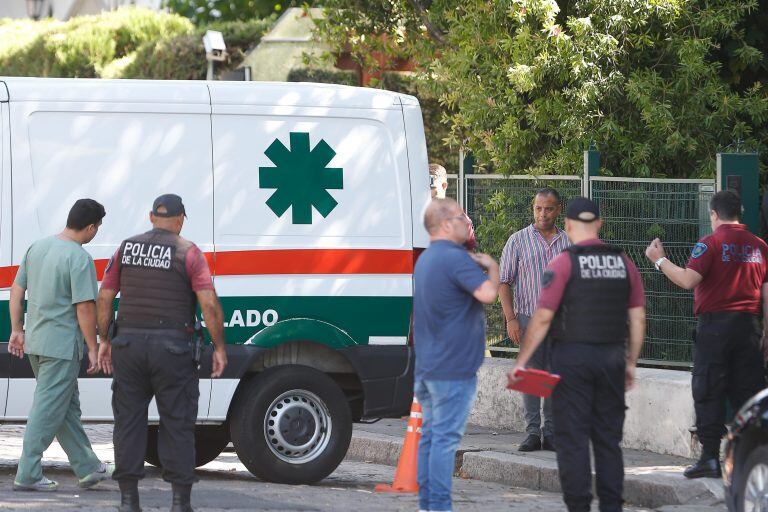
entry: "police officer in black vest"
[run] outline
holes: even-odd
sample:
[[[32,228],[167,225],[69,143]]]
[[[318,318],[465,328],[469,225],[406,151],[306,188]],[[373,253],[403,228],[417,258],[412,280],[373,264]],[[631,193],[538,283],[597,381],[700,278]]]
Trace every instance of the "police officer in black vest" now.
[[[593,447],[601,512],[617,512],[622,510],[624,469],[621,448],[625,410],[625,391],[633,385],[636,364],[644,338],[645,324],[644,295],[639,273],[633,263],[620,248],[606,245],[598,239],[598,233],[602,225],[597,206],[587,198],[574,198],[566,209],[565,231],[574,245],[552,260],[542,278],[542,291],[537,308],[528,326],[514,370],[509,375],[510,382],[518,381],[517,370],[523,368],[550,330],[552,340],[551,369],[562,378],[553,394],[554,431],[559,473],[565,502],[570,512],[589,512],[592,500],[592,488],[589,447],[591,440]]]
[[[171,193],[156,198],[150,217],[153,229],[124,241],[107,266],[98,299],[98,321],[101,334],[99,360],[106,372],[114,374],[112,404],[115,422],[113,435],[116,467],[113,477],[118,481],[121,493],[120,512],[139,512],[138,480],[144,477],[144,456],[146,451],[148,406],[154,395],[160,416],[158,451],[163,470],[163,478],[172,483],[173,495],[171,512],[191,512],[190,496],[192,484],[196,481],[194,443],[199,393],[198,374],[201,338],[195,319],[196,308],[199,303],[215,348],[212,363],[212,378],[220,376],[227,363],[223,330],[223,316],[204,255],[195,244],[179,236],[186,216],[181,198]],[[113,302],[119,290],[121,295],[116,319],[113,323]]]

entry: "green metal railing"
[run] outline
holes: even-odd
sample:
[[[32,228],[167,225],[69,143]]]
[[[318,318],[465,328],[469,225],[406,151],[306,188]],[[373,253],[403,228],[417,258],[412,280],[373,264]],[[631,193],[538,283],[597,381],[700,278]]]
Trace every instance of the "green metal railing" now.
[[[604,240],[622,247],[633,260],[641,273],[646,294],[647,334],[641,357],[646,360],[688,364],[692,361],[693,332],[695,325],[693,310],[693,293],[679,288],[671,283],[663,274],[655,270],[652,263],[645,257],[645,250],[649,242],[655,238],[660,238],[671,261],[682,266],[686,264],[692,247],[697,239],[711,232],[707,203],[715,191],[714,180],[635,179],[596,177],[590,179],[591,198],[598,203],[605,225],[601,234]]]
[[[582,176],[526,176],[466,175],[463,189],[464,197],[458,197],[458,176],[449,174],[448,195],[462,203],[475,226],[479,250],[487,252],[498,259],[509,235],[532,221],[531,205],[535,192],[545,186],[557,188],[566,203],[570,198],[583,195],[585,190],[598,204],[605,222],[601,237],[608,242],[621,246],[634,261],[641,273],[646,292],[647,332],[642,358],[655,363],[688,366],[692,359],[692,334],[695,323],[692,292],[681,290],[672,284],[645,258],[644,251],[650,241],[658,236],[663,242],[670,260],[684,266],[694,242],[709,232],[708,202],[715,190],[715,180],[636,179],[630,178],[590,177],[586,187]],[[506,335],[505,324],[500,304],[487,305],[487,344],[492,352],[515,351]],[[488,220],[502,220],[489,225]]]

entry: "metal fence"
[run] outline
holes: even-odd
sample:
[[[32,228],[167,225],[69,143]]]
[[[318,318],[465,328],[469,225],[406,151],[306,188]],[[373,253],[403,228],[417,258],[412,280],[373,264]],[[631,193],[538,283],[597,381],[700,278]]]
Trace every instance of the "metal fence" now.
[[[684,265],[694,241],[709,232],[708,200],[716,190],[714,180],[647,179],[591,177],[586,185],[582,176],[509,176],[465,175],[459,198],[458,175],[449,175],[448,197],[453,197],[463,204],[475,227],[479,250],[498,258],[509,235],[532,221],[532,201],[537,190],[548,185],[561,192],[565,205],[570,198],[583,195],[585,191],[598,203],[605,222],[601,237],[608,242],[621,246],[638,266],[645,285],[648,329],[642,356],[647,361],[673,365],[689,365],[691,360],[692,333],[695,323],[692,292],[682,290],[673,285],[645,258],[644,251],[650,241],[657,237],[662,240],[671,260]],[[487,344],[492,352],[509,352],[514,350],[506,334],[505,323],[500,304],[487,306]]]
[[[699,238],[711,232],[709,217],[708,202],[715,191],[715,180],[632,179],[622,178],[595,177],[590,179],[590,195],[598,204],[605,222],[601,235],[604,240],[622,247],[633,260],[641,273],[646,294],[647,332],[641,358],[651,361],[662,361],[672,364],[689,364],[692,360],[693,330],[695,326],[693,311],[693,293],[679,288],[671,283],[663,274],[655,270],[652,263],[645,257],[645,248],[652,239],[660,238],[670,259],[681,266],[686,263],[693,243]]]

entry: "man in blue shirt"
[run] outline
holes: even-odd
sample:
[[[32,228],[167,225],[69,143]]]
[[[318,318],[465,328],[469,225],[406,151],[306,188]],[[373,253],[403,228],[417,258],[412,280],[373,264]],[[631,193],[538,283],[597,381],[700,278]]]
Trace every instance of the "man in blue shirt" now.
[[[414,335],[416,355],[415,380],[415,394],[423,409],[423,425],[418,458],[419,508],[424,511],[451,511],[451,486],[456,450],[463,434],[476,392],[476,373],[483,361],[485,346],[485,318],[483,305],[496,301],[499,283],[499,266],[488,254],[469,253],[463,245],[469,238],[469,221],[457,202],[451,199],[434,199],[428,207],[423,221],[430,235],[430,246],[419,258],[414,270]]]

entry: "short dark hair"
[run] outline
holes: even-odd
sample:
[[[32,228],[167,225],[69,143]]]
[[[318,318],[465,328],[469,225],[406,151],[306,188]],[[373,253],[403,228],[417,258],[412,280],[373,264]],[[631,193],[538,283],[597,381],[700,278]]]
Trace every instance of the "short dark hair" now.
[[[104,206],[92,199],[79,199],[73,205],[68,215],[66,227],[73,230],[80,231],[92,224],[98,224],[106,214]]]
[[[730,190],[724,190],[713,195],[709,203],[709,208],[711,211],[715,211],[720,219],[726,221],[734,221],[739,220],[742,212],[742,207],[741,200],[738,194]]]
[[[557,204],[561,204],[562,202],[560,194],[557,190],[551,187],[545,187],[538,190],[534,196],[534,198],[540,195],[545,196],[551,196],[555,198],[557,202]]]

